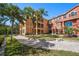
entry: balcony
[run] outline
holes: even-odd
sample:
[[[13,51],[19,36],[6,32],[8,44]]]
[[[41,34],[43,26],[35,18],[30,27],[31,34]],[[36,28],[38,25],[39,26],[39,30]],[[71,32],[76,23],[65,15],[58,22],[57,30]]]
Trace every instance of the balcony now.
[[[43,23],[43,19],[38,19],[38,23]],[[33,22],[36,23],[36,19],[34,17]]]
[[[60,21],[62,22],[63,21],[67,21],[77,19],[79,18],[79,15],[74,15],[76,16],[69,16],[66,18],[64,18]]]

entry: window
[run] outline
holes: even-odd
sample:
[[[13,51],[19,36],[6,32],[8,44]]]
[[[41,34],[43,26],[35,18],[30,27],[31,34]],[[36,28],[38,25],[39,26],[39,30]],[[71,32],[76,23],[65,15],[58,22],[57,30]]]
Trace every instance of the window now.
[[[62,16],[65,18],[66,18],[66,15]]]
[[[41,33],[43,33],[43,30],[41,30]]]
[[[71,15],[72,14],[69,14],[69,18]]]
[[[32,19],[33,23],[37,20],[35,18]]]
[[[38,27],[40,27],[40,23],[38,23]]]
[[[59,20],[59,17],[56,19]]]
[[[73,12],[71,12],[71,16],[73,16],[77,15],[77,12],[75,11]]]
[[[59,21],[61,18],[62,17],[59,17]]]
[[[40,30],[38,28],[38,34],[40,34]]]
[[[65,26],[69,27],[72,26],[72,21],[67,21],[66,23],[65,21]]]
[[[43,28],[43,24],[41,24],[42,29]]]

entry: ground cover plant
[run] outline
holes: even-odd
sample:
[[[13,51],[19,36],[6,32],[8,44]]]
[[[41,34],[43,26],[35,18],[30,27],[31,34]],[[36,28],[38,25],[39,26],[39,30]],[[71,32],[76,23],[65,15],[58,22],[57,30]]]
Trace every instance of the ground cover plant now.
[[[10,37],[7,37],[7,46],[5,50],[5,55],[8,56],[20,56],[18,55],[23,56],[79,56],[79,53],[72,52],[68,51],[64,51],[52,50],[48,50],[40,48],[35,48],[28,46],[24,45],[19,42],[14,38],[13,39],[11,44],[10,41]]]

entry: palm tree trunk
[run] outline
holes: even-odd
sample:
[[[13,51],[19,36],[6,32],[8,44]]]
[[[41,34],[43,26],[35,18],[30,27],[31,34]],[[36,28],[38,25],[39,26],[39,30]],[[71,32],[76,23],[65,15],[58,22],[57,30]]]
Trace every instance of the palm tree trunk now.
[[[13,33],[13,28],[14,22],[12,20],[11,32],[11,43],[12,45]]]
[[[37,16],[36,19],[36,36],[38,33],[38,25]]]
[[[6,28],[4,24],[5,31],[4,29],[4,39],[6,39],[7,32],[6,34]]]

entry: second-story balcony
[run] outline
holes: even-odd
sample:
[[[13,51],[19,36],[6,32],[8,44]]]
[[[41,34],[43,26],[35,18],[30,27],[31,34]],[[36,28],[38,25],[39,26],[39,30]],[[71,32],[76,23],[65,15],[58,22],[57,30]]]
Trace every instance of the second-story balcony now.
[[[64,18],[60,20],[61,22],[65,21],[74,20],[79,18],[79,15],[78,14],[74,16],[71,16]]]
[[[37,22],[42,24],[43,22],[43,20],[37,20]],[[36,20],[33,22],[36,23]]]

